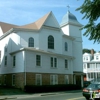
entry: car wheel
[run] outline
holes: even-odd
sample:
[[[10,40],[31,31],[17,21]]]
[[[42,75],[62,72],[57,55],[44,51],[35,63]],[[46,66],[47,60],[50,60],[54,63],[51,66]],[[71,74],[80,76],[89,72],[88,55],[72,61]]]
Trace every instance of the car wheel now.
[[[88,96],[87,98],[86,96],[86,100],[89,100]]]

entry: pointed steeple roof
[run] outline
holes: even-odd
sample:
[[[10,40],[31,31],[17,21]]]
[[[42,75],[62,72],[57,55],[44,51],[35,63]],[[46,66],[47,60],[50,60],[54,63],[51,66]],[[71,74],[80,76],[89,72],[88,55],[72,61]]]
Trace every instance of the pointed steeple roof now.
[[[63,26],[69,23],[74,24],[76,24],[82,26],[78,21],[76,17],[71,13],[70,13],[69,9],[66,14],[63,16],[62,21],[60,25]]]
[[[39,30],[42,26],[50,14],[52,12],[50,12],[35,22],[30,24],[24,25],[16,28],[30,29]]]

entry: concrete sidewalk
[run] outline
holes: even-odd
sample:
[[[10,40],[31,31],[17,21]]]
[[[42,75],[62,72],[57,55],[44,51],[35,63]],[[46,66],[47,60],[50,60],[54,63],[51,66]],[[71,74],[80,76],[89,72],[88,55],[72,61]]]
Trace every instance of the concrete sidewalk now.
[[[14,100],[23,98],[36,97],[40,96],[53,95],[61,94],[66,93],[75,93],[83,91],[81,90],[77,90],[63,91],[57,92],[43,93],[27,93],[22,91],[18,89],[6,88],[0,88],[0,100]]]

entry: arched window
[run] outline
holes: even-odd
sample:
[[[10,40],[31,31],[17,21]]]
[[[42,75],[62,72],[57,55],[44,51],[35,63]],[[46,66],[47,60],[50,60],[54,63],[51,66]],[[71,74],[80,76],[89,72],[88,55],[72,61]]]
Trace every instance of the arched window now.
[[[66,41],[65,44],[65,51],[68,51],[68,45]]]
[[[54,37],[50,35],[48,38],[48,48],[50,49],[54,49]]]
[[[34,47],[34,40],[31,36],[29,39],[29,47]]]

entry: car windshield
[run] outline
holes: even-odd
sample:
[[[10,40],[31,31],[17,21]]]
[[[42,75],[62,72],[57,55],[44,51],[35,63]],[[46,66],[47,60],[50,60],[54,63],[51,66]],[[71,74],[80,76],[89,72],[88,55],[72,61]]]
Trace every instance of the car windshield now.
[[[100,84],[91,84],[87,87],[90,88],[100,88]]]

